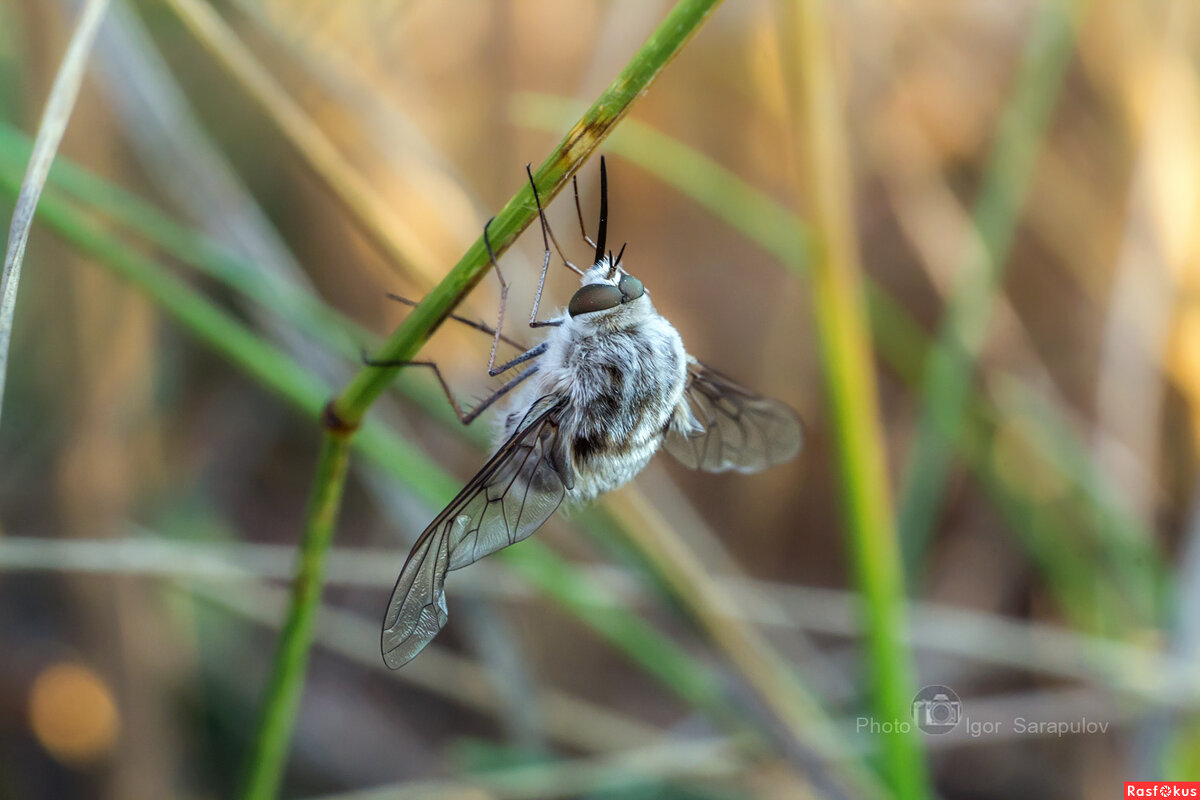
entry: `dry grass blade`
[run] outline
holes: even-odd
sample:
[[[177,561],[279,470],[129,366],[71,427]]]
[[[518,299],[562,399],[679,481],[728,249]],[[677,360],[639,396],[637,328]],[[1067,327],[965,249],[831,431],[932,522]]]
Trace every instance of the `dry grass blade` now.
[[[740,600],[724,589],[709,573],[702,562],[641,493],[626,493],[623,503],[609,503],[608,509],[641,553],[647,558],[711,639],[730,661],[769,711],[785,728],[790,739],[817,754],[831,756],[829,731],[822,723],[830,722],[816,700],[810,696],[793,671],[753,624],[733,621],[734,616],[746,620]],[[879,786],[856,786],[863,796],[880,791]]]
[[[550,687],[542,687],[531,698],[549,735],[561,744],[587,752],[613,752],[632,746],[646,746],[662,739],[663,732],[656,727],[572,694]],[[438,646],[431,646],[410,669],[386,672],[389,677],[448,699],[482,713],[499,717],[505,713],[505,705],[494,689],[497,677],[484,665],[451,653]],[[234,584],[203,579],[186,578],[171,584],[202,600],[235,615],[271,628],[278,627],[287,599],[287,591],[253,578]],[[315,640],[320,646],[372,671],[385,672],[384,666],[372,648],[364,649],[361,642],[377,637],[378,622],[348,611],[322,606]]]
[[[411,273],[414,280],[425,286],[432,286],[442,271],[441,261],[425,245],[421,236],[388,210],[388,203],[347,160],[332,142],[257,60],[213,10],[200,0],[169,0],[169,4],[197,38],[267,112],[306,163],[348,211],[355,222],[391,263]]]
[[[933,603],[912,603],[907,642],[924,653],[1080,683],[1176,711],[1200,709],[1200,679],[1191,667],[1197,646],[1193,632],[1173,653],[1081,633],[1058,625],[1025,623],[1001,616]],[[169,540],[134,527],[131,538],[102,541],[64,541],[9,535],[0,540],[0,573],[51,571],[63,573],[116,574],[166,579],[187,586],[221,586],[223,593],[213,601],[265,624],[278,625],[277,601],[242,605],[244,583],[253,582],[265,593],[264,579],[284,579],[291,575],[293,548],[280,545],[188,543]],[[860,637],[862,621],[855,613],[856,595],[844,590],[803,587],[721,575],[711,578],[720,594],[735,599],[737,605],[722,609],[730,624],[753,624],[781,630],[800,630],[828,636]],[[327,586],[390,588],[394,583],[393,563],[404,554],[388,549],[335,548],[330,555]],[[483,562],[456,590],[461,595],[496,600],[530,599],[531,589],[509,572]],[[594,566],[582,574],[613,591],[597,602],[639,608],[649,601],[644,589],[629,572],[609,566]],[[381,663],[359,645],[375,627],[363,634],[362,620],[352,623],[340,612],[328,635],[318,634],[321,644],[371,668]],[[1193,591],[1182,601],[1188,608],[1200,608],[1200,591]],[[1200,550],[1191,544],[1185,563],[1200,561]],[[1192,530],[1200,531],[1199,515],[1193,515]],[[612,741],[641,741],[625,734]],[[327,617],[334,612],[327,607],[321,613]],[[396,674],[410,680],[409,671]],[[560,706],[565,716],[571,707]]]
[[[475,774],[463,780],[420,781],[320,797],[312,800],[494,800],[534,800],[572,796],[623,796],[625,791],[642,797],[641,787],[674,780],[689,781],[718,781],[744,771],[744,767],[734,756],[726,741],[668,741],[597,758],[571,759],[497,769]]]
[[[39,126],[32,155],[23,181],[13,214],[0,283],[0,412],[2,412],[5,376],[21,267],[30,230],[39,198],[74,107],[91,48],[109,0],[90,0],[79,16],[73,36],[59,68]]]

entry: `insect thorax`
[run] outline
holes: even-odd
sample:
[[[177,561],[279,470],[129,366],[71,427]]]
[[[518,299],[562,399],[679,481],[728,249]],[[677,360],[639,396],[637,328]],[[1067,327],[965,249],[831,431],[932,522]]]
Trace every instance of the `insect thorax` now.
[[[612,328],[569,319],[552,331],[547,352],[540,360],[538,373],[514,405],[514,411],[528,407],[529,402],[545,394],[565,394],[571,400],[562,430],[569,443],[577,484],[569,496],[582,501],[620,486],[639,472],[660,447],[664,430],[681,399],[686,378],[686,355],[678,332],[653,310],[628,326]],[[511,412],[506,419],[505,435],[511,435],[522,415]]]

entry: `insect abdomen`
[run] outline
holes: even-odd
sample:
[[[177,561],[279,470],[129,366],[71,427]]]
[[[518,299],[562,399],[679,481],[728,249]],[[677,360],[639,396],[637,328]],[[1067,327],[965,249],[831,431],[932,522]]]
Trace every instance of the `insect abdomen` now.
[[[678,401],[684,375],[681,344],[673,329],[663,330],[651,326],[638,332],[625,331],[597,334],[575,342],[566,363],[571,371],[577,420],[571,442],[572,455],[580,481],[572,495],[584,500],[619,486],[634,477],[646,464],[661,445],[664,427]]]

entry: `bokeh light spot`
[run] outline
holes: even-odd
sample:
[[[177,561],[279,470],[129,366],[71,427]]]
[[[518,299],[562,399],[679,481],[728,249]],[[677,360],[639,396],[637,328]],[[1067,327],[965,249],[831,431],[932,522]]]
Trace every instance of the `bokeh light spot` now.
[[[35,679],[30,695],[29,712],[30,725],[39,743],[53,756],[60,761],[73,764],[92,762],[106,755],[113,748],[119,729],[119,717],[115,701],[108,686],[95,672],[81,665],[60,663],[47,667]]]

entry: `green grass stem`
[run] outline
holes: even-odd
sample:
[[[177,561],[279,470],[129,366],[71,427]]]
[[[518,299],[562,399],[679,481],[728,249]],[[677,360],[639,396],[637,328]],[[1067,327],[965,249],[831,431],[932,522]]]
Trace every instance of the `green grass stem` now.
[[[983,345],[995,293],[999,290],[1032,173],[1074,49],[1074,27],[1083,4],[1072,0],[1053,0],[1039,5],[1008,103],[1004,110],[972,215],[980,246],[970,250],[957,275],[945,309],[937,340],[925,367],[917,435],[909,455],[900,499],[899,526],[909,580],[918,580],[926,550],[943,503],[947,477],[952,465],[952,444],[966,417],[973,365]]]
[[[720,0],[681,0],[641,47],[618,76],[566,134],[551,154],[532,174],[543,204],[549,204],[570,178],[628,111],[630,106],[689,39]],[[482,234],[447,275],[385,342],[378,355],[379,360],[402,361],[411,360],[428,336],[485,274],[490,264]],[[333,403],[337,417],[349,425],[357,424],[373,401],[389,386],[399,368],[368,368],[361,371]],[[532,190],[524,181],[516,193],[490,223],[488,237],[497,256],[504,252],[537,216]]]
[[[866,304],[853,215],[852,180],[845,127],[830,43],[831,33],[826,0],[811,0],[787,7],[785,45],[791,48],[784,81],[794,95],[792,136],[797,153],[797,185],[802,205],[811,210],[809,259],[818,344],[836,452],[846,536],[862,605],[865,645],[863,669],[871,684],[870,710],[876,722],[896,724],[891,731],[878,734],[876,758],[885,781],[897,799],[920,800],[933,796],[919,730],[897,723],[908,719],[916,687],[906,635],[906,606],[902,565],[893,516]]]
[[[264,704],[264,711],[251,759],[253,765],[243,794],[247,797],[271,797],[277,793],[287,761],[288,747],[303,691],[305,673],[320,603],[323,570],[326,554],[331,544],[350,459],[351,437],[344,435],[326,435],[323,440],[295,576],[291,590],[290,611],[280,635],[280,643]]]

